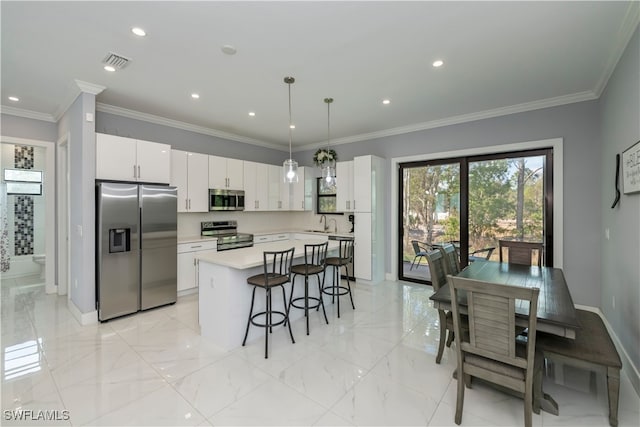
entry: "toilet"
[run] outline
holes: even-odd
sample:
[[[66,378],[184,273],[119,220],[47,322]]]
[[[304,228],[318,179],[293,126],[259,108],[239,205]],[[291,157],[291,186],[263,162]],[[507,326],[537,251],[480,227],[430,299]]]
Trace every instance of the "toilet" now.
[[[32,258],[33,262],[34,262],[39,265],[39,268],[40,278],[43,279],[45,278],[45,271],[46,255],[44,254],[36,254],[38,255],[33,255]]]

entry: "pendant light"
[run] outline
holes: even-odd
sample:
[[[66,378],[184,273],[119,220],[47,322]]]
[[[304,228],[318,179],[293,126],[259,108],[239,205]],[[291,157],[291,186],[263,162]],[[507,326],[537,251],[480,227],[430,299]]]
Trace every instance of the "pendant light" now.
[[[335,185],[336,181],[335,160],[326,161],[327,165],[322,168],[321,176],[322,176],[324,185],[329,188]],[[327,153],[331,152],[330,151],[330,105],[334,102],[333,98],[325,98],[324,101],[327,105]]]
[[[292,157],[292,131],[293,127],[291,117],[292,117],[291,110],[291,86],[296,80],[292,77],[285,77],[284,82],[288,85],[289,101],[289,158],[283,162],[283,178],[285,183],[298,183],[298,164]]]

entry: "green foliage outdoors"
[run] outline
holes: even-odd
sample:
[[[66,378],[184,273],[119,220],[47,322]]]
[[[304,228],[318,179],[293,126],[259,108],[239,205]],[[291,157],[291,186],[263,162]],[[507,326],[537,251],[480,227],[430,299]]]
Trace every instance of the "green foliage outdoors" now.
[[[533,168],[528,165],[541,163],[540,158],[533,160],[526,158],[511,158],[470,163],[469,175],[469,245],[471,249],[478,249],[489,246],[497,246],[497,239],[505,237],[512,237],[535,241],[542,241],[544,222],[543,172],[541,167]],[[404,169],[403,217],[405,234],[404,239],[405,259],[412,260],[414,255],[410,241],[415,239],[428,243],[436,243],[460,240],[459,191],[460,185],[459,164],[449,164]]]

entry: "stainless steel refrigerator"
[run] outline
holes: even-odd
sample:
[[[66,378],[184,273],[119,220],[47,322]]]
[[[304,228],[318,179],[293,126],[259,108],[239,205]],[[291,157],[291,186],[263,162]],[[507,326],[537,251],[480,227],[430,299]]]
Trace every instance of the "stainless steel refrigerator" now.
[[[103,321],[143,310],[176,302],[177,294],[177,193],[175,187],[129,183],[98,182],[96,186],[96,295],[99,321]]]

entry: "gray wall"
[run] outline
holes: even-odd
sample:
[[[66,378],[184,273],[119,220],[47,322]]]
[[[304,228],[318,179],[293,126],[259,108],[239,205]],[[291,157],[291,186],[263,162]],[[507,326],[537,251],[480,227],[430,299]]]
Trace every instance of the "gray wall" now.
[[[602,128],[601,165],[603,172],[602,178],[604,187],[601,201],[602,225],[599,231],[602,248],[602,286],[601,291],[602,309],[637,369],[640,365],[640,193],[622,195],[620,203],[615,209],[611,209],[614,197],[615,156],[640,140],[640,27],[635,33],[600,99]],[[610,240],[605,239],[604,231],[607,227],[610,231]]]
[[[83,120],[87,113],[95,114],[95,96],[82,92],[65,113],[59,122],[58,131],[60,137],[69,134],[68,144],[70,160],[69,164],[70,188],[69,196],[70,212],[70,275],[71,285],[70,293],[71,299],[79,310],[84,314],[95,310],[95,157],[95,136],[94,123]]]
[[[96,132],[121,136],[169,144],[176,149],[226,157],[272,164],[281,164],[288,156],[288,152],[280,151],[211,136],[158,124],[151,123],[107,113],[98,112],[96,119]]]
[[[38,120],[31,119],[5,114],[1,114],[1,134],[4,136],[8,136],[27,139],[33,139],[47,141],[55,143],[58,137],[57,124]]]
[[[341,160],[348,160],[358,155],[372,154],[386,158],[401,157],[554,138],[564,138],[564,241],[563,267],[575,304],[600,307],[601,212],[600,207],[601,177],[599,115],[597,101],[591,101],[516,114],[395,136],[337,146],[335,148]],[[387,271],[391,271],[390,264],[397,262],[395,254],[387,253]],[[313,150],[295,154],[301,159],[312,158]],[[398,200],[389,200],[388,219],[392,208],[396,208]],[[386,237],[390,240],[390,229],[396,224],[389,224]],[[390,174],[387,178],[387,190],[390,195]]]

